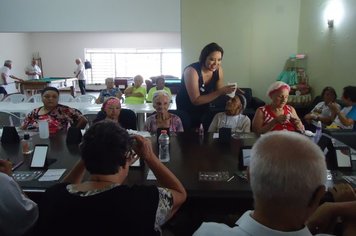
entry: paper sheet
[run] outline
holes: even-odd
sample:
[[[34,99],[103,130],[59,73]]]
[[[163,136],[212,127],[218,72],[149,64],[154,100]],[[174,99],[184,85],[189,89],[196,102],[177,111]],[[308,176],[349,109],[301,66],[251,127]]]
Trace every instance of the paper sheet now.
[[[156,178],[154,174],[151,170],[149,170],[147,176],[147,180],[156,180]]]
[[[48,169],[44,174],[42,177],[40,177],[38,181],[55,181],[60,179],[63,174],[66,170],[67,169]]]

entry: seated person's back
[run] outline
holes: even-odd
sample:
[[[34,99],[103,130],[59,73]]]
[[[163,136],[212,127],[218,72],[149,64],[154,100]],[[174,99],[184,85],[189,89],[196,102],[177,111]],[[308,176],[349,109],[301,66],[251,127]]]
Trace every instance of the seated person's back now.
[[[41,200],[39,207],[40,211],[40,216],[37,230],[39,235],[160,235],[160,228],[179,208],[181,204],[185,201],[186,195],[184,188],[177,178],[161,163],[153,152],[151,143],[146,139],[140,136],[130,137],[126,131],[117,124],[111,121],[102,121],[91,126],[84,135],[80,148],[81,154],[81,159],[63,180],[63,183],[57,184],[48,189]],[[125,180],[129,173],[129,166],[138,159],[132,150],[143,159],[156,176],[162,187],[142,185],[127,186]],[[88,180],[82,181],[86,170],[90,173]]]

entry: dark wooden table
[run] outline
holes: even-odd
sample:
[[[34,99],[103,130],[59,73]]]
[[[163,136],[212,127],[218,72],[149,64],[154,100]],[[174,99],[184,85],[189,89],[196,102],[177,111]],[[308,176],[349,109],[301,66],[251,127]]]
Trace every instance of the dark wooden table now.
[[[244,139],[232,138],[230,143],[219,143],[218,139],[213,139],[212,133],[206,133],[204,137],[199,137],[198,133],[181,133],[171,137],[170,148],[170,162],[166,163],[167,167],[178,177],[185,187],[190,198],[251,198],[251,192],[248,183],[244,180],[236,177],[230,181],[199,181],[199,171],[212,172],[227,171],[231,177],[238,169],[238,159],[240,148],[242,145],[249,146],[253,144],[254,139]],[[49,150],[47,156],[48,160],[56,160],[47,167],[53,169],[66,169],[66,174],[80,158],[79,146],[66,144],[66,133],[60,133],[47,139],[41,139],[36,135],[32,136],[33,144],[49,144]],[[31,159],[31,155],[23,155],[21,151],[21,145],[20,144],[3,144],[0,146],[1,158],[11,160],[15,163],[24,159],[24,163],[15,170],[28,170]],[[144,168],[131,168],[129,175],[127,179],[127,184],[156,184],[157,181],[147,180],[148,167],[144,165]],[[19,182],[20,186],[26,191],[43,191],[57,182],[55,181],[42,182],[36,180],[25,182]],[[151,138],[155,153],[157,153],[158,149],[155,135]]]

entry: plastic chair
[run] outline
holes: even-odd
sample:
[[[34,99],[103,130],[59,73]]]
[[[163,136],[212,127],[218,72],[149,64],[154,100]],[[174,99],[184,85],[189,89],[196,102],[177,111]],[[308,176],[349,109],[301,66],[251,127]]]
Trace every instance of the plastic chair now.
[[[3,128],[5,126],[13,126],[17,127],[21,125],[21,121],[20,117],[19,117],[12,113],[4,111],[0,111],[0,128]]]
[[[27,102],[36,103],[40,103],[42,102],[42,98],[41,94],[35,94],[31,96],[25,101]]]
[[[20,103],[26,101],[27,97],[23,94],[11,94],[7,96],[3,99],[3,102]]]
[[[60,94],[59,97],[59,102],[74,102],[74,100],[75,100],[73,96],[69,94]]]
[[[75,102],[89,103],[94,104],[96,100],[96,97],[92,95],[88,94],[84,94],[86,95],[80,95],[75,98]]]

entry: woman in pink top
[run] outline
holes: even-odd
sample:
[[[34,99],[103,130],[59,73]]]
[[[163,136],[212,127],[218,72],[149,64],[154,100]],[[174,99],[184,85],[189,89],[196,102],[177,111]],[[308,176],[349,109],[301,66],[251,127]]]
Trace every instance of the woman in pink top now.
[[[271,99],[271,103],[267,105],[261,107],[257,109],[252,123],[252,130],[260,135],[269,131],[282,130],[297,131],[304,132],[304,127],[294,108],[287,104],[290,89],[289,85],[283,82],[277,81],[272,84],[268,89],[267,94]]]

